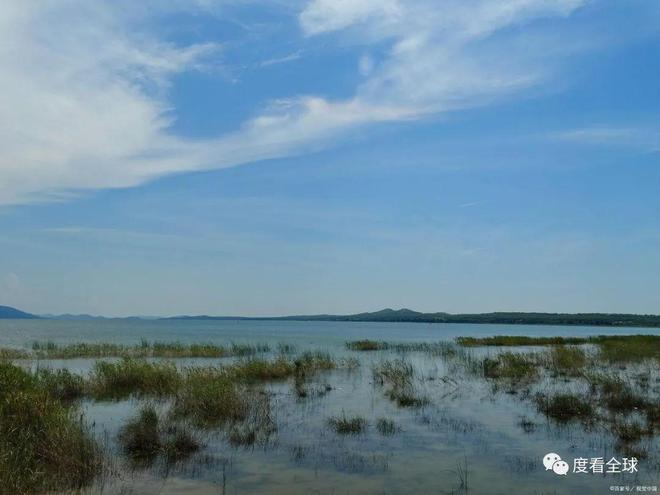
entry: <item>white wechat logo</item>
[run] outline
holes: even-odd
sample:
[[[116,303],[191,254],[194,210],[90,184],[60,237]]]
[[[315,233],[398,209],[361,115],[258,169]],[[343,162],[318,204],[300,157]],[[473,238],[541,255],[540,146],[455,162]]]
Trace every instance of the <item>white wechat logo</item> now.
[[[569,470],[569,466],[566,462],[561,460],[561,458],[558,454],[554,453],[549,453],[544,456],[543,461],[546,470],[552,470],[555,474],[560,475],[567,475]]]

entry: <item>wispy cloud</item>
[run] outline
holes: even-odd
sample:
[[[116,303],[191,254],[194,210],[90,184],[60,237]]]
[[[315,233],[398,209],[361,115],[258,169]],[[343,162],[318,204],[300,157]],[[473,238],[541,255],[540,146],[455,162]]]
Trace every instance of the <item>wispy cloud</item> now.
[[[299,11],[301,51],[306,39],[347,35],[362,45],[386,46],[385,54],[370,61],[351,97],[336,101],[320,95],[297,95],[265,105],[263,113],[244,123],[233,133],[206,140],[188,140],[171,133],[173,110],[167,100],[167,88],[174,75],[217,63],[221,47],[213,42],[180,47],[163,41],[146,27],[143,15],[158,9],[209,9],[222,1],[150,2],[148,9],[123,1],[79,0],[31,2],[8,0],[0,4],[0,204],[49,199],[63,191],[132,186],[164,174],[232,166],[248,162],[302,153],[324,146],[361,125],[417,119],[485,104],[551,80],[554,60],[561,55],[556,38],[550,51],[537,41],[531,47],[525,43],[526,35],[535,32],[537,20],[569,17],[586,0],[378,0],[310,0]],[[285,62],[299,57],[299,50],[283,58],[262,62],[262,66]]]
[[[274,65],[277,65],[285,63],[294,61],[300,59],[302,55],[302,50],[297,51],[284,56],[265,60],[259,63],[259,67],[266,67]]]
[[[553,138],[565,141],[590,145],[617,146],[629,147],[646,151],[653,152],[660,151],[660,131],[652,129],[639,127],[623,127],[601,126],[595,126],[580,128],[557,132],[552,135]]]

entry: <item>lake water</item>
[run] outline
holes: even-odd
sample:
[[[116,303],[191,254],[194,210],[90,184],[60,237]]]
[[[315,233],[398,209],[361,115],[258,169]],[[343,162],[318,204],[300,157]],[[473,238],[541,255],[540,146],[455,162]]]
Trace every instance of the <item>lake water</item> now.
[[[331,390],[323,396],[301,399],[294,394],[291,381],[268,384],[278,431],[267,444],[233,448],[221,432],[203,432],[204,450],[193,458],[164,472],[162,466],[132,470],[123,465],[116,440],[120,426],[135,413],[140,401],[86,402],[83,406],[87,420],[93,422],[96,434],[108,443],[121,475],[89,490],[93,493],[124,494],[391,494],[463,493],[486,494],[612,494],[611,486],[647,487],[658,486],[658,436],[648,441],[649,457],[640,460],[637,474],[555,474],[544,469],[541,460],[547,452],[556,452],[573,467],[573,458],[623,458],[627,453],[614,449],[615,442],[605,431],[576,424],[559,426],[546,420],[527,400],[517,394],[495,392],[489,383],[466,373],[439,356],[412,352],[405,355],[388,351],[362,353],[346,350],[345,341],[364,339],[413,342],[435,342],[461,336],[516,335],[543,336],[575,336],[609,334],[660,334],[659,329],[500,325],[261,321],[115,320],[81,321],[33,320],[0,320],[0,347],[29,347],[33,341],[52,341],[60,344],[82,342],[138,343],[142,340],[193,343],[268,343],[275,349],[278,343],[294,344],[299,351],[310,349],[326,351],[337,357],[355,357],[361,361],[358,369],[338,369],[315,376],[318,385],[330,384]],[[431,401],[422,408],[400,408],[385,396],[381,388],[373,384],[372,367],[388,359],[406,358],[416,369],[419,390]],[[368,422],[367,431],[360,435],[339,435],[327,427],[328,417],[362,415]],[[93,365],[92,360],[78,359],[69,361],[39,362],[38,366],[65,366],[84,373]],[[374,426],[380,417],[394,421],[398,430],[393,436],[382,436]],[[543,388],[581,390],[577,382],[541,382]],[[222,364],[226,359],[188,359],[179,364]],[[643,370],[652,374],[656,386],[648,393],[657,393],[657,370]],[[476,349],[476,353],[497,353],[498,349]],[[534,426],[522,429],[521,418]],[[166,410],[168,403],[159,403],[158,408]]]

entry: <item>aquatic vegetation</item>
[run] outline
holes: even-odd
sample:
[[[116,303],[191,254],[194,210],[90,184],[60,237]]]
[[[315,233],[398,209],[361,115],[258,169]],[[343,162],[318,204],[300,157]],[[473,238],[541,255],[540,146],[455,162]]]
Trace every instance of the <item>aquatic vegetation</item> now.
[[[85,395],[86,389],[85,381],[82,376],[72,373],[67,369],[58,369],[54,370],[47,368],[41,368],[36,371],[36,379],[40,387],[44,389],[52,397],[58,400],[66,402],[72,401],[80,398]]]
[[[454,343],[441,341],[439,342],[391,342],[367,340],[350,341],[345,343],[346,349],[357,351],[372,351],[387,350],[400,353],[413,352],[423,352],[428,354],[446,357],[453,357],[461,354],[461,350]]]
[[[247,393],[246,389],[238,385],[237,381],[223,370],[215,368],[192,368],[187,370],[185,382],[175,398],[172,413],[177,417],[191,418],[199,426],[212,426],[228,422],[241,421],[247,418],[250,406],[249,402],[252,395]]]
[[[533,354],[528,354],[504,352],[497,355],[493,358],[485,358],[482,362],[483,375],[487,378],[494,379],[507,379],[515,382],[524,381],[530,381],[534,379],[538,376],[538,370],[537,361]]]
[[[587,363],[587,356],[584,350],[580,347],[563,345],[556,345],[551,348],[549,355],[549,365],[556,375],[564,375],[575,376],[580,373]]]
[[[659,379],[655,363],[641,360],[630,365],[604,358],[598,338],[586,337],[588,346],[563,341],[543,344],[544,349],[471,349],[452,342],[392,342],[365,340],[345,343],[346,347],[355,351],[383,351],[369,356],[352,351],[339,358],[319,349],[299,353],[289,344],[272,345],[273,355],[259,356],[268,346],[248,343],[227,345],[223,352],[239,359],[200,366],[161,360],[157,357],[187,357],[186,353],[210,356],[219,349],[202,344],[152,343],[146,341],[138,345],[94,348],[99,354],[129,351],[121,360],[99,360],[86,375],[46,367],[40,362],[34,370],[6,373],[19,389],[28,389],[61,408],[83,432],[87,431],[79,417],[78,398],[86,408],[95,401],[137,398],[125,404],[138,409],[114,438],[119,448],[106,451],[106,455],[120,455],[131,462],[120,467],[164,467],[163,476],[171,475],[173,466],[194,477],[207,468],[198,465],[231,447],[235,449],[253,449],[255,445],[291,449],[292,460],[306,469],[322,464],[328,469],[352,472],[386,470],[391,456],[396,457],[408,434],[417,435],[419,427],[435,439],[451,443],[488,441],[492,424],[478,419],[465,419],[457,406],[475,403],[486,391],[495,411],[501,411],[501,400],[510,412],[510,401],[526,401],[539,412],[509,419],[523,433],[564,435],[570,428],[541,428],[541,414],[552,420],[552,425],[579,420],[589,441],[596,430],[602,434],[602,443],[623,452],[650,456],[649,462],[657,462],[655,444],[660,422]],[[298,422],[328,407],[355,412],[354,401],[375,393],[374,416],[329,413],[322,426],[328,434],[315,436],[316,421],[298,427]],[[453,460],[446,470],[459,478],[449,480],[455,493],[467,489],[467,463]],[[61,353],[66,346],[45,344],[29,354]],[[193,456],[203,447],[200,438],[223,444]],[[7,469],[0,449],[0,482],[8,479]],[[355,438],[357,446],[352,452],[354,441],[338,437],[364,434],[373,427],[373,434]],[[359,366],[361,358],[371,373],[347,373]],[[371,447],[393,447],[392,453],[382,456]],[[501,389],[518,393],[516,398],[495,395]],[[69,348],[67,355],[92,350]],[[424,408],[398,411],[391,417],[393,408]],[[97,475],[93,474],[79,486],[88,485]],[[337,387],[324,401],[315,401]],[[306,444],[310,435],[320,443]],[[151,469],[136,476],[153,476]],[[100,407],[125,407],[121,404]],[[475,416],[489,412],[474,411]],[[368,383],[375,389],[364,390]],[[476,390],[479,397],[469,397]]]
[[[372,369],[373,378],[375,382],[381,385],[388,384],[395,387],[401,387],[409,385],[412,381],[414,374],[414,369],[410,363],[402,359],[383,361]]]
[[[0,348],[0,361],[7,360],[13,360],[30,359],[30,354],[26,351],[21,349],[7,348]]]
[[[610,362],[620,362],[641,361],[647,359],[660,359],[660,335],[602,335],[586,337],[540,337],[518,336],[498,336],[478,338],[474,337],[458,337],[456,340],[459,345],[468,347],[485,346],[536,346],[593,344],[599,347],[598,357],[602,360]]]
[[[640,423],[633,421],[629,422],[623,421],[614,423],[612,430],[621,442],[625,444],[633,443],[638,441],[650,433],[648,429],[644,428]]]
[[[428,398],[419,395],[413,383],[414,369],[411,364],[402,359],[398,359],[390,361],[385,361],[379,364],[372,369],[373,378],[376,384],[385,387],[385,395],[391,400],[401,407],[420,407],[429,403]]]
[[[501,336],[481,337],[457,337],[456,341],[459,345],[467,347],[488,346],[549,346],[547,345],[585,344],[590,342],[589,338],[581,337],[541,337],[519,336]]]
[[[599,358],[610,363],[617,363],[636,362],[651,359],[660,360],[660,335],[633,335],[631,336],[601,336],[596,338],[599,348]]]
[[[256,358],[235,363],[227,368],[227,373],[239,380],[250,381],[260,381],[279,380],[287,378],[293,375],[295,368],[294,363],[281,356],[274,360],[268,360]]]
[[[53,342],[33,342],[32,347],[33,354],[23,352],[12,359],[22,359],[32,357],[43,359],[105,358],[113,357],[128,358],[217,358],[235,356],[250,356],[271,351],[268,344],[259,343],[255,344],[243,344],[233,343],[228,347],[207,343],[200,343],[186,344],[179,342],[151,342],[144,340],[140,344],[132,345],[126,345],[110,343],[77,343],[61,345]]]
[[[278,353],[281,354],[287,355],[295,353],[297,349],[295,345],[293,344],[286,343],[280,342],[277,346]]]
[[[530,419],[526,417],[521,417],[519,421],[518,422],[518,426],[520,426],[525,433],[532,433],[536,430],[538,426],[535,422]]]
[[[164,431],[164,439],[162,445],[162,452],[165,459],[169,464],[183,460],[201,449],[202,445],[201,443],[192,432],[191,429],[183,425],[178,424],[168,426]]]
[[[136,465],[151,465],[159,456],[163,456],[168,463],[176,462],[187,457],[200,449],[201,445],[188,428],[178,424],[163,425],[161,420],[155,408],[151,405],[146,405],[120,429],[118,438],[124,454]]]
[[[227,355],[242,357],[247,356],[252,356],[256,354],[270,352],[270,346],[264,343],[248,344],[244,344],[232,343]]]
[[[389,349],[388,343],[371,340],[365,339],[366,340],[350,341],[345,344],[347,349],[357,351],[371,351],[384,350]]]
[[[365,432],[368,425],[367,420],[358,416],[348,417],[344,414],[341,416],[332,417],[327,420],[329,427],[339,434],[346,435],[348,434],[355,435]]]
[[[120,361],[114,363],[99,361],[95,363],[90,379],[89,387],[92,395],[96,398],[123,398],[131,395],[150,396],[162,396],[173,395],[181,385],[181,376],[174,364],[165,362],[151,362],[140,359],[125,358]]]
[[[538,394],[535,399],[538,410],[547,416],[559,422],[565,422],[577,419],[586,420],[593,419],[595,414],[592,404],[579,395],[567,393],[562,393],[550,396],[542,394]]]
[[[398,430],[396,423],[392,420],[385,418],[379,418],[376,422],[376,428],[379,433],[384,436],[391,436],[395,434]]]
[[[302,370],[308,373],[320,370],[327,370],[334,369],[336,365],[335,361],[329,353],[320,351],[307,351],[294,360],[294,364],[297,370]]]
[[[80,419],[75,409],[68,408],[41,388],[35,378],[26,371],[7,363],[0,363],[0,486],[9,493],[17,494],[80,489],[91,484],[104,468],[104,458],[102,450],[87,427]]]
[[[134,462],[140,464],[149,464],[155,460],[162,448],[159,430],[159,419],[158,414],[153,406],[144,406],[139,412],[137,416],[129,420],[122,428],[119,434],[119,440],[125,454]]]

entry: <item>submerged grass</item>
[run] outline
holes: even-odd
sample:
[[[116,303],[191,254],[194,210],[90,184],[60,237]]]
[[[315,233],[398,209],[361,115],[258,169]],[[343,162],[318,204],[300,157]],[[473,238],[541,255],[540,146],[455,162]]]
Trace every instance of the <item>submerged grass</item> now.
[[[542,394],[538,394],[535,399],[538,410],[550,418],[560,422],[566,422],[578,419],[583,420],[595,419],[595,411],[591,403],[580,395],[568,393],[560,393],[550,396]]]
[[[347,417],[343,412],[342,415],[329,418],[327,421],[329,427],[339,434],[346,435],[356,435],[365,432],[368,426],[367,420],[359,416]]]
[[[482,362],[483,375],[487,378],[492,379],[506,379],[514,382],[531,381],[538,376],[538,369],[536,355],[528,354],[504,352],[492,358],[490,357],[484,359]]]
[[[384,436],[391,436],[395,434],[398,430],[396,423],[392,420],[385,418],[379,418],[376,422],[376,428],[379,433]]]
[[[68,408],[40,386],[38,380],[28,372],[8,363],[0,363],[0,485],[5,492],[19,494],[40,492],[74,490],[90,485],[103,470],[104,462],[102,450],[85,424],[77,416],[75,409]]]

